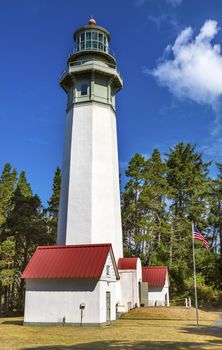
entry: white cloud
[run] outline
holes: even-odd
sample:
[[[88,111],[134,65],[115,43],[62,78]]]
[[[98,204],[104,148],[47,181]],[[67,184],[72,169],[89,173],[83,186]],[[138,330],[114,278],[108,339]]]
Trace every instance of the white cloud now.
[[[166,2],[174,7],[179,6],[182,4],[183,0],[166,0]]]
[[[158,29],[160,28],[163,22],[167,20],[167,16],[166,14],[162,14],[158,16],[150,15],[147,16],[148,20],[153,23],[158,27]]]
[[[157,26],[158,29],[160,29],[163,24],[166,23],[172,26],[175,31],[176,29],[177,33],[179,29],[179,25],[175,15],[171,13],[162,13],[162,14],[158,16],[150,15],[147,16],[148,20]]]
[[[221,162],[222,146],[222,138],[220,137],[219,137],[212,140],[211,139],[206,142],[206,144],[199,147],[200,151],[204,153],[209,159],[213,159],[215,161]]]
[[[168,4],[169,4],[174,7],[180,6],[182,4],[183,0],[163,0]],[[135,0],[135,3],[134,3],[136,7],[140,7],[142,6],[150,0]]]
[[[134,3],[136,7],[140,7],[149,0],[135,0],[135,3]]]
[[[217,22],[213,20],[207,20],[201,28],[199,33],[195,36],[191,27],[185,28],[178,36],[173,45],[168,45],[164,52],[163,59],[158,64],[156,68],[151,71],[145,69],[144,72],[153,75],[160,84],[167,87],[173,95],[181,99],[189,99],[197,103],[202,104],[210,105],[214,111],[216,116],[213,127],[211,131],[213,137],[221,131],[222,91],[222,57],[220,44],[216,44],[212,43],[219,30]]]
[[[196,37],[193,37],[193,31],[191,27],[185,28],[178,36],[173,46],[169,45],[167,47],[167,52],[173,55],[172,59],[166,59],[158,64],[158,65],[151,73],[162,85],[167,86],[174,95],[180,98],[188,98],[198,103],[204,103],[209,104],[215,108],[222,94],[222,57],[220,53],[220,44],[215,45],[211,42],[218,32],[219,29],[216,21],[207,20]]]

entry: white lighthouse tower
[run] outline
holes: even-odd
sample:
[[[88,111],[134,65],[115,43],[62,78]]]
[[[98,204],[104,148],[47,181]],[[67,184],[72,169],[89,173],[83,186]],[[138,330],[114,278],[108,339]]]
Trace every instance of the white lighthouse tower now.
[[[57,244],[61,245],[80,244],[111,243],[116,260],[123,256],[120,204],[119,175],[117,143],[115,99],[115,95],[123,86],[122,80],[116,68],[116,61],[109,48],[110,34],[106,29],[97,25],[94,19],[90,19],[89,24],[78,29],[74,32],[75,50],[68,58],[67,67],[60,80],[60,84],[67,94],[67,100],[65,138],[62,171],[62,177]]]
[[[60,80],[60,84],[67,94],[67,108],[60,203],[57,246],[38,246],[22,275],[26,283],[24,324],[29,325],[56,325],[60,324],[79,325],[95,325],[108,324],[116,319],[119,313],[140,305],[142,273],[140,258],[123,258],[120,204],[119,176],[116,127],[115,95],[122,88],[123,84],[116,67],[116,61],[109,49],[110,33],[102,27],[96,25],[95,19],[91,19],[88,25],[81,27],[73,33],[76,46],[74,53],[68,58],[67,67]]]

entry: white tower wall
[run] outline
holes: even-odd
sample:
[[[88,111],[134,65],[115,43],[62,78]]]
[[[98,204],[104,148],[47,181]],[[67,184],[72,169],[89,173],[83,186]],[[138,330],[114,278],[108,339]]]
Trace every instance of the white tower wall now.
[[[113,248],[116,259],[123,256],[120,204],[119,175],[117,144],[116,121],[116,116],[112,106],[107,104],[92,102],[75,104],[67,113],[62,173],[62,180],[60,206],[58,236],[58,244],[112,243]]]

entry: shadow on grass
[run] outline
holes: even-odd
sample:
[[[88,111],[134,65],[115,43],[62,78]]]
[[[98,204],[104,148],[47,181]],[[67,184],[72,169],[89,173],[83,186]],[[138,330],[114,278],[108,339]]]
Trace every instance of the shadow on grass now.
[[[201,342],[182,342],[160,341],[142,341],[138,342],[114,341],[100,341],[80,344],[74,345],[59,345],[43,346],[27,348],[23,348],[23,350],[128,350],[126,349],[135,350],[158,350],[162,349],[167,350],[198,350],[203,349],[207,346],[213,345],[215,349],[221,349],[222,341],[214,340],[213,341]]]
[[[189,327],[185,328],[181,328],[181,332],[189,334],[202,335],[207,335],[214,336],[218,338],[222,338],[222,327],[213,326],[209,327],[205,326],[201,326],[198,330],[195,326],[194,328]],[[222,345],[222,340],[221,343]]]
[[[136,320],[141,321],[175,321],[190,322],[194,322],[197,320],[194,318],[190,319],[176,318],[163,318],[145,317],[125,317],[127,318],[121,317],[120,320],[127,321],[132,321]],[[212,321],[207,319],[206,319],[203,321]]]
[[[23,320],[17,320],[11,319],[13,320],[9,320],[1,322],[1,324],[10,325],[19,325],[23,326]]]

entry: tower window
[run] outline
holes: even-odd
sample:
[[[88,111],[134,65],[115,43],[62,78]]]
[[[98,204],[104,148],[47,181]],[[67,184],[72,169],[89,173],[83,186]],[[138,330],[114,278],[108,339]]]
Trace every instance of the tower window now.
[[[82,84],[81,87],[81,96],[88,95],[88,85],[86,84]]]
[[[84,32],[83,32],[78,35],[76,42],[76,49],[77,51],[88,50],[97,50],[101,51],[108,52],[108,44],[106,36],[102,33],[98,31],[90,31],[92,30]]]
[[[91,40],[91,32],[86,32],[86,40]]]

